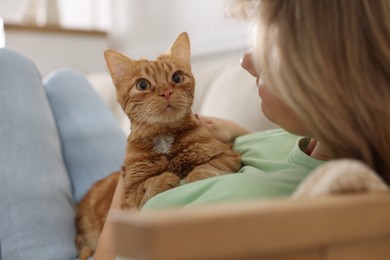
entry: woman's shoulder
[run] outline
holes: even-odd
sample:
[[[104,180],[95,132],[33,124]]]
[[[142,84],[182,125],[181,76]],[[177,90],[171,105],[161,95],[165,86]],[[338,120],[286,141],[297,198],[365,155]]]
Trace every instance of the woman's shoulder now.
[[[281,128],[277,128],[273,129],[256,132],[238,137],[236,141],[240,142],[243,141],[250,140],[276,138],[285,138],[292,139],[296,140],[300,138],[301,136],[294,135]]]
[[[234,144],[234,149],[240,150],[251,147],[255,147],[268,150],[269,149],[273,150],[274,149],[287,149],[289,150],[298,142],[296,141],[303,137],[294,135],[280,128],[275,129],[258,132],[238,137]]]

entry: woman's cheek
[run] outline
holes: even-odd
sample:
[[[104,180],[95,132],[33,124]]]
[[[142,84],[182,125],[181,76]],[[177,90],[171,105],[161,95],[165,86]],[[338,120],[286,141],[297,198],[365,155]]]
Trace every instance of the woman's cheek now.
[[[262,104],[269,106],[272,105],[270,106],[276,105],[273,103],[276,103],[277,99],[271,92],[267,86],[263,83],[258,85],[258,94],[261,99]]]
[[[278,108],[274,108],[275,97],[271,94],[267,87],[263,84],[260,84],[258,88],[258,93],[261,99],[261,106],[263,114],[271,121],[275,123],[272,113],[273,109],[274,110]]]
[[[291,108],[286,105],[272,93],[268,87],[264,85],[263,86],[259,85],[259,95],[261,98],[261,108],[263,113],[267,119],[283,128],[287,131],[294,134],[301,135],[307,135],[307,132],[303,125],[301,120]]]

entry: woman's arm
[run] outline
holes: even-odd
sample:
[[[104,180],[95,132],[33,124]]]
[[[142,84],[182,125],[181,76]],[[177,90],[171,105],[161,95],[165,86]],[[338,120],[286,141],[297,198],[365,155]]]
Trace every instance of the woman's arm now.
[[[221,118],[205,116],[196,114],[196,118],[206,127],[210,130],[214,137],[220,141],[226,143],[233,143],[236,138],[243,135],[251,133],[251,131],[242,127],[239,125],[229,120],[223,119]]]
[[[94,256],[94,260],[108,260],[115,259],[116,256],[114,250],[114,244],[115,242],[114,237],[113,224],[109,221],[110,215],[110,211],[113,209],[121,209],[122,200],[122,196],[121,196],[123,189],[123,185],[122,174],[118,181],[113,199],[108,213],[107,218],[100,236],[96,250]]]

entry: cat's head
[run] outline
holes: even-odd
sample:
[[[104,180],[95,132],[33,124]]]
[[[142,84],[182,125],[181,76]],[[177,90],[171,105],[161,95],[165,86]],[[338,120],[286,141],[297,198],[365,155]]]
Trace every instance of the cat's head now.
[[[193,101],[195,81],[191,72],[190,59],[190,43],[187,33],[181,33],[166,53],[161,55],[154,61],[144,59],[134,60],[114,50],[109,50],[105,51],[105,57],[107,65],[117,91],[117,98],[124,111],[129,117],[132,123],[151,124],[171,124],[183,118],[191,112],[191,108]]]

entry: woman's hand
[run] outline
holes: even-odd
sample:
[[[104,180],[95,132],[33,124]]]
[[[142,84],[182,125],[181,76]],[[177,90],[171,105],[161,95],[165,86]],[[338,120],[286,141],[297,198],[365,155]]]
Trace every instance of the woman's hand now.
[[[210,131],[216,139],[224,143],[233,143],[236,138],[242,135],[252,133],[248,130],[235,123],[229,120],[224,119],[215,117],[212,117],[195,114],[195,116],[206,128],[210,130]]]

